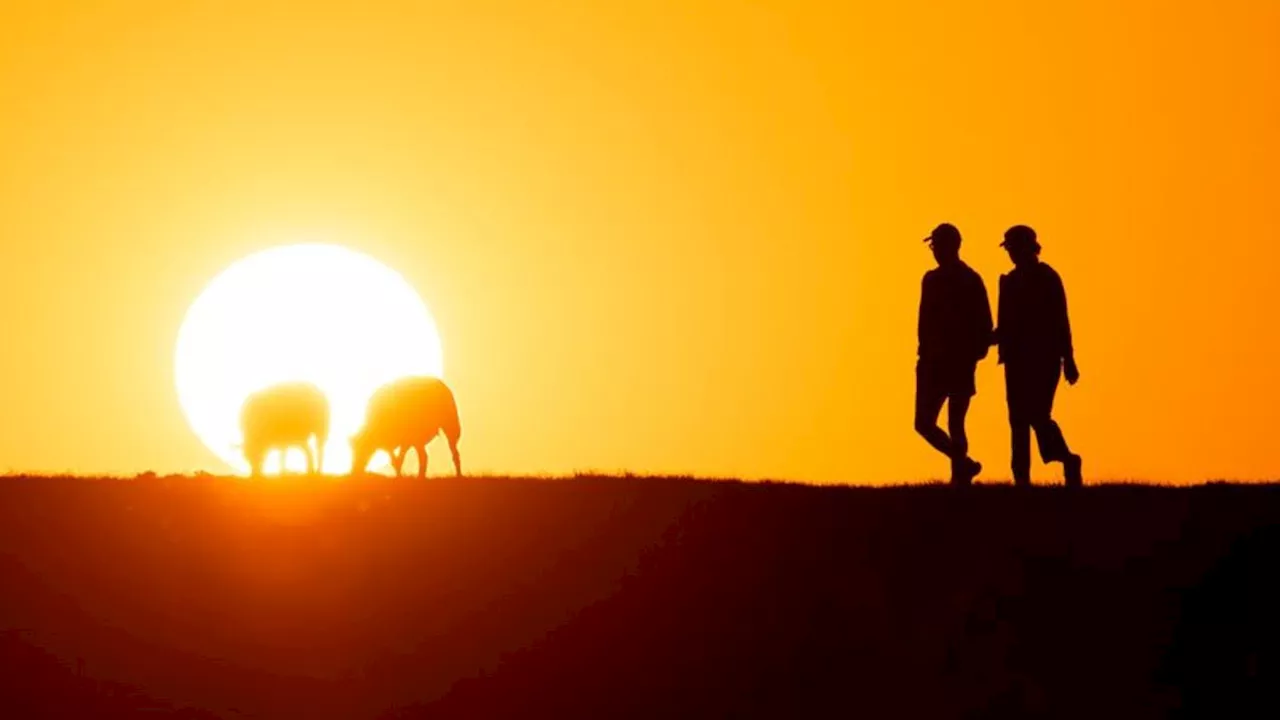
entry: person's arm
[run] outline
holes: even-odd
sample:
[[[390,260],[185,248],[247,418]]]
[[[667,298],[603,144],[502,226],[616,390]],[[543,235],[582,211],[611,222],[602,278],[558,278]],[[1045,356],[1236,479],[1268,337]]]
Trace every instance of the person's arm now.
[[[977,338],[978,352],[977,359],[981,360],[987,357],[990,347],[995,340],[993,322],[989,298],[985,285],[980,276],[976,276],[977,320]]]
[[[1063,361],[1065,379],[1071,384],[1075,384],[1079,378],[1079,372],[1075,360],[1072,334],[1070,325],[1067,301],[1064,284],[1055,271],[1054,277],[1055,283],[1055,303],[1060,335],[1060,350]]]
[[[1003,274],[999,278],[998,289],[997,314],[996,325],[993,331],[993,342],[998,346],[998,362],[1003,363],[1005,341],[1004,332],[1008,315],[1006,310],[1007,286],[1007,275]]]
[[[918,356],[922,356],[922,352],[926,343],[926,337],[929,331],[931,310],[929,277],[926,273],[922,281],[918,316],[918,326],[917,333],[918,345],[917,352]]]

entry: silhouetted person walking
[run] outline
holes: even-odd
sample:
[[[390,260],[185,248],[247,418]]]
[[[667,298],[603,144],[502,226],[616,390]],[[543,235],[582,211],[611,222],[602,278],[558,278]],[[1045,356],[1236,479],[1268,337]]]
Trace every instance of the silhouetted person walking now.
[[[1002,244],[1016,267],[1000,278],[996,336],[999,348],[999,362],[1004,364],[1012,446],[1012,469],[1016,485],[1030,485],[1030,433],[1033,428],[1044,463],[1063,462],[1067,486],[1082,485],[1081,457],[1070,451],[1059,427],[1050,415],[1060,375],[1073,385],[1079,380],[1079,373],[1075,362],[1064,285],[1055,270],[1039,260],[1040,247],[1035,230],[1019,224],[1007,230]]]
[[[981,277],[960,259],[961,234],[953,225],[945,223],[938,226],[925,241],[929,242],[938,266],[926,273],[923,280],[918,329],[919,336],[915,409],[915,429],[930,445],[951,459],[951,483],[968,486],[981,469],[981,464],[969,458],[965,419],[971,398],[976,394],[975,373],[977,363],[988,354],[992,336],[992,317],[987,293]],[[948,406],[948,435],[936,423],[944,401]]]

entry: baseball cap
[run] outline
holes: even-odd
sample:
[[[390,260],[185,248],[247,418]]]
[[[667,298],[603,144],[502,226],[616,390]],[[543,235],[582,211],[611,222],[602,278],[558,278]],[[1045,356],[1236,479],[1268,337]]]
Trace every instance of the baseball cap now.
[[[935,227],[928,237],[923,239],[923,242],[947,241],[948,240],[959,243],[961,239],[960,231],[953,225],[949,223],[942,223]]]
[[[1038,247],[1037,234],[1031,227],[1024,225],[1016,225],[1009,228],[1004,235],[1004,239],[1000,244],[1001,247],[1006,247],[1022,245]]]

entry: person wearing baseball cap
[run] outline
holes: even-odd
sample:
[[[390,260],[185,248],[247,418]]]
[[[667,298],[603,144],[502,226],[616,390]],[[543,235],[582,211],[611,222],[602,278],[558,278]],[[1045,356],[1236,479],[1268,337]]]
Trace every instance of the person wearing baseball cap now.
[[[976,364],[988,354],[992,338],[992,318],[988,296],[982,278],[960,259],[961,234],[953,224],[944,223],[937,226],[926,239],[938,265],[926,273],[923,279],[918,321],[918,352],[914,426],[916,431],[933,447],[951,460],[951,484],[968,486],[981,470],[981,464],[969,457],[965,421],[971,399],[976,393]],[[944,403],[948,405],[948,431],[943,431],[936,422]]]
[[[1073,385],[1080,379],[1075,360],[1064,285],[1057,272],[1039,259],[1041,248],[1035,231],[1027,225],[1016,225],[1006,230],[1002,244],[1016,267],[1000,277],[996,335],[999,363],[1004,364],[1012,450],[1012,470],[1016,486],[1030,486],[1030,432],[1034,430],[1042,459],[1045,463],[1063,462],[1066,485],[1074,487],[1082,485],[1082,458],[1069,449],[1060,427],[1052,418],[1052,408],[1060,375]]]

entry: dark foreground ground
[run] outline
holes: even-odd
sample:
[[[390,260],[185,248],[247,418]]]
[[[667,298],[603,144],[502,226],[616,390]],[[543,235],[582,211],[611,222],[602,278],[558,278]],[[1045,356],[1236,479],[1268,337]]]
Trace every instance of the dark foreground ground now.
[[[1280,486],[1207,486],[1187,489],[1111,486],[1070,493],[1054,487],[1020,493],[1009,487],[862,489],[638,479],[277,481],[254,485],[236,479],[0,479],[0,718],[239,718],[1106,717],[1280,717]]]

